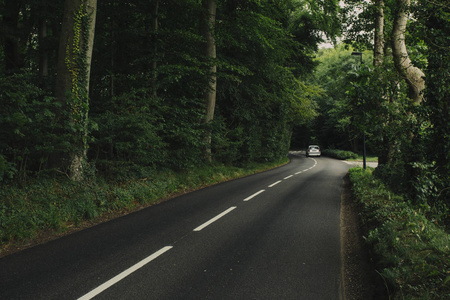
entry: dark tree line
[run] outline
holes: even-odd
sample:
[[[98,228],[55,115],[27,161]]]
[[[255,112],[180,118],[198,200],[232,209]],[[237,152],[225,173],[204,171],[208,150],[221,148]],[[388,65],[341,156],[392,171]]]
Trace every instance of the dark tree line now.
[[[152,0],[112,1],[76,0],[56,1],[34,0],[2,0],[0,4],[0,61],[0,181],[21,180],[37,174],[65,174],[77,181],[99,171],[107,176],[123,170],[138,177],[144,168],[184,168],[213,161],[236,164],[254,161],[271,161],[285,156],[289,148],[293,126],[306,122],[315,116],[315,106],[311,98],[316,92],[302,81],[314,68],[313,56],[321,39],[319,33],[325,31],[331,36],[337,33],[337,1],[326,1],[319,5],[313,1],[240,1]]]

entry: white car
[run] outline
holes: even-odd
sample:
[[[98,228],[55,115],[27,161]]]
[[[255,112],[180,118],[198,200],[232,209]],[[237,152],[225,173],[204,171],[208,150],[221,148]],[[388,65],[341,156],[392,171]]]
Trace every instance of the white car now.
[[[306,151],[306,155],[307,157],[312,156],[316,156],[320,157],[321,155],[320,147],[317,145],[310,145]]]

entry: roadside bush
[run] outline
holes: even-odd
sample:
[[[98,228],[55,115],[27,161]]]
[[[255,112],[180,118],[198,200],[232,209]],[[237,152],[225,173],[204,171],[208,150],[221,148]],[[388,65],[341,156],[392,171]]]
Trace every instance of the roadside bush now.
[[[355,153],[350,151],[339,150],[335,149],[326,149],[322,151],[322,155],[339,159],[343,160],[348,159],[357,159],[358,157],[359,156]]]
[[[54,133],[57,128],[56,119],[60,106],[53,97],[49,97],[35,83],[33,76],[20,74],[16,74],[8,77],[0,76],[0,179],[0,183],[14,179],[25,180],[30,173],[37,172],[45,168],[50,155],[54,149],[66,149],[70,144],[64,135]]]
[[[352,183],[352,189],[355,199],[361,206],[361,216],[366,232],[366,240],[372,249],[380,275],[384,278],[393,299],[450,299],[450,235],[440,227],[426,218],[423,211],[415,209],[402,198],[389,191],[379,180],[372,176],[371,170],[365,171],[361,168],[350,169],[350,179]]]

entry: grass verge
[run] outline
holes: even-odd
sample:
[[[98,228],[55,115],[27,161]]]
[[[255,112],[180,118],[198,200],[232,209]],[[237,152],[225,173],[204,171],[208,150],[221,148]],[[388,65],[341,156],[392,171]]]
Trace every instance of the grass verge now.
[[[381,275],[386,283],[391,299],[450,299],[450,237],[447,232],[425,217],[424,213],[405,202],[403,198],[390,192],[381,182],[372,176],[372,170],[364,170],[360,168],[352,168],[350,172],[350,180],[352,184],[352,191],[356,201],[361,205],[361,218],[365,228],[365,239],[372,250],[375,263],[378,268],[377,272]]]
[[[3,186],[0,192],[0,257],[29,246],[36,244],[41,240],[45,241],[67,233],[111,219],[179,195],[214,184],[264,171],[285,164],[290,160],[286,158],[278,162],[259,164],[250,164],[243,167],[216,165],[203,166],[177,172],[170,170],[156,172],[151,176],[143,178],[123,178],[119,181],[107,181],[101,178],[92,178],[83,182],[73,182],[63,178],[37,180],[22,187],[18,186]]]

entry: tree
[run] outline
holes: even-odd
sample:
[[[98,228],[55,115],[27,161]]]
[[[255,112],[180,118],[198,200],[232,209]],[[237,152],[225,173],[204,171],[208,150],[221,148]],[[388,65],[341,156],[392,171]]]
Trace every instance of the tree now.
[[[374,26],[375,26],[374,37],[374,58],[373,65],[376,67],[378,67],[383,63],[385,42],[384,35],[385,34],[384,29],[384,0],[374,0],[376,12]]]
[[[79,181],[83,179],[83,174],[86,164],[87,142],[87,133],[89,102],[88,98],[89,92],[89,83],[94,37],[97,0],[66,0],[65,5],[59,46],[57,72],[55,95],[57,99],[62,105],[68,117],[68,125],[72,133],[72,145],[68,154],[70,176],[72,180]],[[62,154],[60,164],[64,166],[66,157]],[[61,121],[65,119],[60,115]]]
[[[422,103],[423,97],[422,93],[425,88],[425,75],[422,70],[414,66],[408,54],[405,39],[406,30],[411,0],[397,0],[397,12],[395,16],[392,34],[392,48],[395,65],[398,71],[404,78],[409,88],[409,96],[415,105]]]
[[[216,58],[216,45],[214,35],[215,22],[217,5],[216,0],[203,0],[202,4],[204,12],[203,30],[203,34],[205,41],[204,50],[210,66],[207,73],[208,81],[207,89],[204,96],[206,104],[206,109],[205,122],[207,126],[213,120],[216,100],[217,76],[217,68],[215,60]],[[209,162],[212,160],[211,155],[211,132],[207,128],[205,140],[207,145],[206,154],[206,158]]]
[[[156,0],[154,5],[153,16],[153,35],[152,33],[153,39],[153,54],[154,58],[151,66],[152,80],[151,78],[152,84],[152,93],[153,97],[157,98],[157,82],[156,84],[157,78],[157,62],[158,38],[159,22],[158,18],[159,10],[159,0]]]

